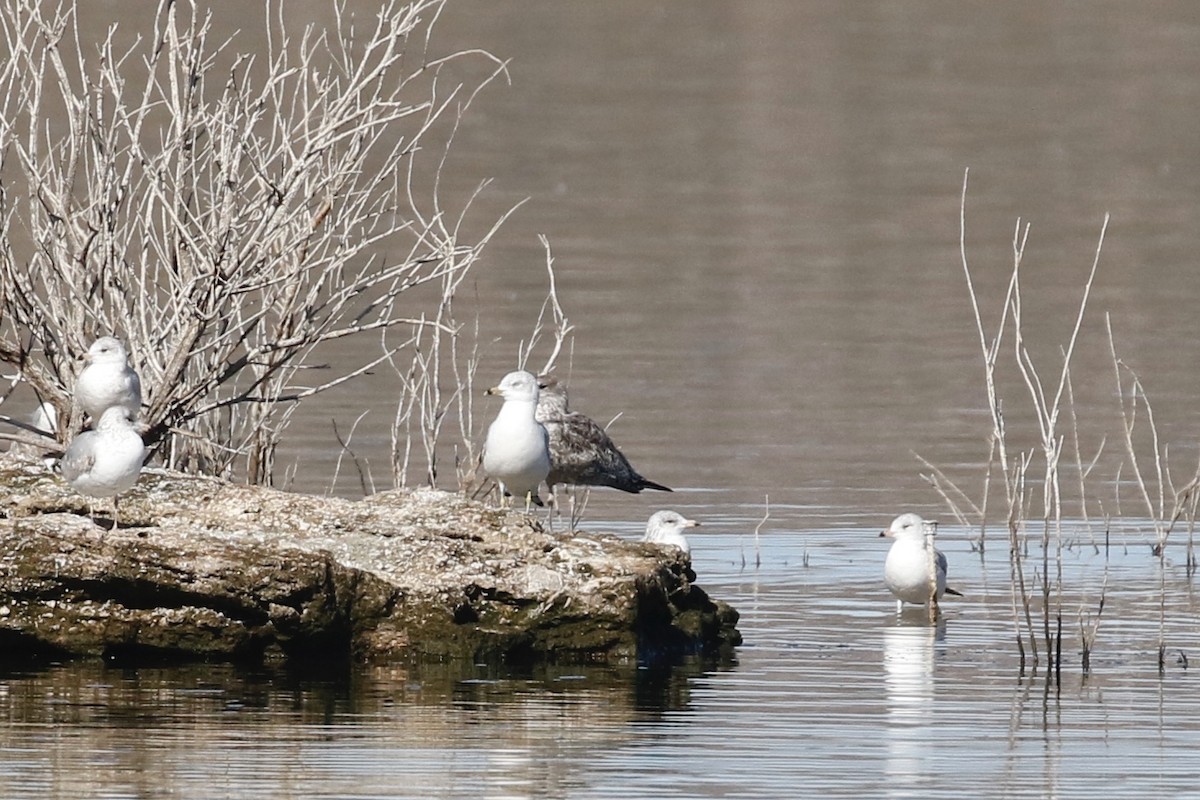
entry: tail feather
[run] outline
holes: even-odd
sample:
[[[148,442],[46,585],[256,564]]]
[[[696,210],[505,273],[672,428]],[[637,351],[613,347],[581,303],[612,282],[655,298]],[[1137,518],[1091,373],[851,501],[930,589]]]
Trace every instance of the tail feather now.
[[[963,593],[955,589],[947,586],[944,590],[944,594],[962,597]]]

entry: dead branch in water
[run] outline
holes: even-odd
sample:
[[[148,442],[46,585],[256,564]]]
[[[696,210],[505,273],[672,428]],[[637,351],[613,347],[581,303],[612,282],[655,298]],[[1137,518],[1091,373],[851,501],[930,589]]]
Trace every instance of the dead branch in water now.
[[[986,400],[992,423],[984,500],[979,504],[961,502],[966,494],[953,485],[953,493],[941,486],[950,482],[937,470],[932,480],[961,519],[960,507],[968,505],[984,518],[993,462],[1003,477],[1009,545],[1012,610],[1023,671],[1027,644],[1035,670],[1040,664],[1041,649],[1035,630],[1025,562],[1031,522],[1040,530],[1041,566],[1033,572],[1040,587],[1041,639],[1048,662],[1048,675],[1056,681],[1061,679],[1063,566],[1063,509],[1061,460],[1068,440],[1073,446],[1082,488],[1085,479],[1070,372],[1098,267],[1108,220],[1106,215],[1066,346],[1060,348],[1061,361],[1055,383],[1047,387],[1026,341],[1023,307],[1022,265],[1030,228],[1018,219],[1012,241],[1012,268],[993,335],[988,333],[966,253],[966,196],[968,175],[964,175],[960,212],[960,258],[971,303],[983,361]],[[997,382],[997,367],[1005,331],[1011,328],[1013,358],[1036,422],[1039,448],[1011,454],[1007,422]],[[1041,501],[1040,511],[1034,516],[1030,480],[1037,474]],[[1064,408],[1070,411],[1071,439],[1059,432],[1059,421]],[[980,547],[985,522],[981,519]],[[1081,487],[1081,502],[1087,498]]]
[[[1190,545],[1196,518],[1198,489],[1200,485],[1200,463],[1187,483],[1177,488],[1172,477],[1166,446],[1161,443],[1151,404],[1139,377],[1117,354],[1111,318],[1105,317],[1110,351],[1114,369],[1126,456],[1139,494],[1155,533],[1154,553],[1158,561],[1159,583],[1159,629],[1158,668],[1160,673],[1165,670],[1166,575],[1166,548],[1171,534],[1182,519],[1186,519],[1189,531],[1188,567],[1192,560]],[[1135,441],[1139,406],[1144,410],[1153,466],[1153,478],[1148,480],[1142,468]],[[1130,384],[1126,390],[1124,376],[1129,376]],[[1167,505],[1168,491],[1172,501]]]

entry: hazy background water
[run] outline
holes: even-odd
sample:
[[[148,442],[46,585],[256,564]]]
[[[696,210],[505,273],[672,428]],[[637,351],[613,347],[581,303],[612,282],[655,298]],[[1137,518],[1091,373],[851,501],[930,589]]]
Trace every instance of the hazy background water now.
[[[965,598],[952,604],[941,633],[908,616],[899,621],[879,578],[886,545],[873,536],[902,509],[946,517],[914,450],[977,490],[989,432],[978,344],[958,250],[963,171],[970,167],[966,246],[990,326],[995,326],[1018,218],[1031,224],[1025,263],[1027,335],[1047,381],[1055,374],[1106,213],[1112,215],[1073,377],[1084,451],[1105,447],[1101,475],[1114,475],[1116,390],[1102,315],[1110,312],[1119,352],[1143,377],[1180,473],[1191,473],[1196,455],[1200,205],[1200,7],[1188,2],[1078,3],[595,2],[465,0],[448,4],[435,31],[435,50],[482,47],[509,61],[509,78],[479,95],[459,132],[446,177],[452,193],[494,177],[470,217],[479,229],[527,197],[488,248],[471,286],[486,347],[479,389],[508,372],[546,294],[542,233],[553,245],[560,298],[577,331],[568,376],[575,407],[604,422],[644,475],[677,488],[674,495],[593,494],[585,524],[636,536],[650,512],[669,504],[705,522],[693,543],[702,585],[741,609],[746,642],[731,665],[687,664],[674,671],[563,668],[511,674],[471,666],[417,673],[381,668],[314,677],[213,668],[124,672],[88,666],[16,672],[0,680],[0,796],[21,797],[551,797],[884,795],[1138,796],[1194,793],[1200,721],[1185,657],[1197,655],[1194,592],[1177,547],[1167,562],[1167,674],[1156,672],[1159,579],[1135,496],[1126,494],[1107,563],[1095,528],[1066,555],[1068,666],[1061,695],[1017,674],[1004,547],[995,543],[981,562],[964,530],[944,524],[941,539]],[[329,420],[344,430],[369,407],[354,443],[383,482],[395,386],[382,373],[366,390],[328,396],[307,407],[281,460],[297,462],[296,489],[325,491],[337,453]],[[1097,608],[1106,562],[1111,571],[1094,677],[1079,677],[1076,627]],[[1031,442],[1023,388],[1007,369],[1003,391],[1015,442]],[[248,4],[220,8],[223,29],[259,12]],[[751,534],[770,495],[758,569]],[[115,5],[94,6],[128,25],[146,23]],[[1105,511],[1118,507],[1112,488],[1102,488]],[[327,16],[320,2],[288,6]],[[496,407],[478,403],[481,426]]]
[[[979,348],[958,250],[963,171],[970,168],[966,243],[990,328],[996,325],[1018,218],[1031,224],[1025,260],[1028,338],[1047,382],[1054,378],[1106,212],[1113,216],[1073,375],[1088,452],[1113,431],[1115,386],[1102,315],[1110,312],[1120,353],[1146,380],[1165,438],[1194,453],[1197,315],[1192,313],[1200,179],[1198,10],[1186,4],[1041,4],[693,2],[579,4],[467,2],[449,6],[436,30],[443,48],[482,46],[509,62],[510,87],[496,82],[477,98],[457,138],[448,172],[462,191],[493,177],[471,217],[481,227],[527,197],[487,251],[472,283],[486,352],[478,379],[482,390],[511,368],[547,292],[540,233],[553,245],[559,294],[575,330],[573,360],[563,365],[577,408],[604,422],[621,413],[612,433],[645,475],[691,493],[671,498],[727,508],[772,502],[795,509],[796,525],[886,516],[903,504],[930,504],[913,451],[947,467],[983,461],[988,431]],[[344,429],[368,406],[356,443],[382,479],[394,388],[383,375],[373,397],[352,391],[308,407],[312,441],[296,440],[300,489],[327,488],[335,451],[329,419]],[[643,519],[661,499],[592,496],[596,519]],[[1014,436],[1030,428],[1022,384],[1002,386]],[[480,426],[496,407],[479,402]]]

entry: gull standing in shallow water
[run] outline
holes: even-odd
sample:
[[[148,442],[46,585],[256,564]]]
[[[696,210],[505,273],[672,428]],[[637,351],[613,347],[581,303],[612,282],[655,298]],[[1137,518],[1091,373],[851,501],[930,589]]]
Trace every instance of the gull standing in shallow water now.
[[[60,462],[62,476],[76,491],[92,498],[113,497],[113,529],[118,525],[117,504],[119,495],[129,490],[138,480],[145,456],[144,444],[129,418],[127,409],[121,406],[113,406],[102,413],[94,430],[82,432],[72,440]]]
[[[488,389],[486,394],[503,396],[504,402],[496,418],[489,427],[485,443],[482,462],[484,470],[500,484],[502,496],[525,497],[527,512],[530,504],[544,505],[538,494],[539,484],[546,479],[550,469],[550,460],[547,430],[535,418],[539,387],[536,377],[527,371],[515,371],[506,375],[498,386]]]
[[[887,555],[884,568],[884,579],[888,588],[897,598],[897,612],[901,612],[904,602],[917,605],[924,605],[929,601],[931,569],[928,547],[932,547],[932,539],[927,545],[926,536],[926,522],[918,514],[908,513],[895,518],[888,529],[880,533],[880,537],[891,537],[895,540]],[[960,592],[946,586],[947,562],[945,555],[935,548],[933,552],[936,581],[936,599],[940,600],[944,593],[961,596]]]
[[[667,510],[661,510],[652,515],[649,519],[643,541],[658,544],[678,547],[690,556],[690,545],[683,533],[684,528],[697,527],[701,524],[695,520],[687,519],[675,511]]]
[[[107,336],[98,339],[92,344],[84,358],[86,365],[78,377],[74,392],[75,402],[96,424],[108,407],[119,406],[128,411],[128,420],[135,420],[140,412],[141,402],[141,384],[138,375],[128,364],[128,355],[121,341],[113,337]]]
[[[541,389],[538,400],[536,417],[546,428],[549,438],[551,468],[545,482],[552,488],[559,484],[604,486],[631,493],[639,493],[645,489],[673,491],[668,487],[646,479],[637,472],[601,426],[586,415],[569,410],[566,390],[553,377],[541,376],[539,380]]]

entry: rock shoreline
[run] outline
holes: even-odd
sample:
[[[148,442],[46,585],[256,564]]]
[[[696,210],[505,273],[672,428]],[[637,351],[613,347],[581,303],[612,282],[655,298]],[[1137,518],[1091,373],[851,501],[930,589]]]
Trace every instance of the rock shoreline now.
[[[687,557],[679,552],[601,534],[549,532],[527,515],[490,508],[452,493],[430,490],[393,490],[358,501],[302,495],[175,473],[148,471],[121,503],[119,530],[106,530],[90,520],[87,502],[39,463],[9,457],[0,460],[0,656],[100,657],[130,661],[165,658],[247,661],[423,658],[507,661],[650,660],[686,652],[726,652],[739,642],[736,611],[695,586]]]

